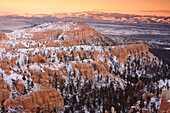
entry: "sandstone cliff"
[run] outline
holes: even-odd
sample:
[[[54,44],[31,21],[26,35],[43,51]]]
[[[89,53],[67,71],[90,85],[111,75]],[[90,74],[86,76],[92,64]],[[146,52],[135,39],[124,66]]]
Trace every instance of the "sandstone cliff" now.
[[[110,49],[113,51],[111,53],[112,57],[115,56],[119,58],[120,62],[124,62],[128,57],[128,54],[131,54],[132,56],[139,57],[143,55],[146,55],[147,54],[149,49],[148,46],[148,45],[141,44],[141,45],[136,44],[135,46],[135,44],[131,44],[131,45],[122,46],[121,48],[121,46],[117,46],[117,47]]]
[[[6,110],[7,108],[12,106],[15,107],[20,107],[18,106],[22,105],[24,109],[20,109],[20,112],[30,112],[35,113],[39,111],[39,112],[42,111],[49,111],[49,112],[54,110],[55,108],[57,111],[61,111],[64,110],[63,105],[64,105],[64,101],[60,94],[57,90],[49,88],[42,88],[40,91],[34,92],[31,93],[20,97],[16,97],[13,99],[9,99],[4,102],[4,106]]]
[[[160,107],[158,111],[158,113],[169,113],[170,111],[170,101],[169,103],[170,97],[170,90],[166,89],[168,88],[163,88],[162,90],[162,94]]]
[[[5,33],[1,32],[0,33],[0,40],[8,40],[7,37],[7,35]]]
[[[4,102],[9,98],[11,89],[10,88],[9,84],[6,83],[2,77],[0,77],[0,109],[2,107]]]

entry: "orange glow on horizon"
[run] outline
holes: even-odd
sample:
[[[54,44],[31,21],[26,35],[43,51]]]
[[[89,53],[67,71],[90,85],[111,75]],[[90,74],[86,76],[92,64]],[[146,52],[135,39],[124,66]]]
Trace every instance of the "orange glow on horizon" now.
[[[170,0],[123,0],[0,0],[0,12],[12,13],[17,14],[22,14],[26,13],[35,14],[50,14],[54,13],[73,12],[88,11],[97,10],[116,13],[140,14],[143,15],[151,15],[166,16],[170,16]]]

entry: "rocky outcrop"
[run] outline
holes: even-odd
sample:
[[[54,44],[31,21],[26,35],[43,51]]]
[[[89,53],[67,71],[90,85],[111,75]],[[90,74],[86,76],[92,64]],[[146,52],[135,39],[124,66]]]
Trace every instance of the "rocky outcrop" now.
[[[64,101],[60,94],[57,90],[51,88],[47,89],[49,88],[42,88],[40,91],[34,92],[31,93],[20,97],[16,97],[13,99],[9,99],[4,102],[4,106],[6,110],[9,106],[18,107],[19,110],[20,108],[21,112],[30,112],[35,113],[39,111],[39,112],[42,111],[46,111],[44,110],[51,112],[49,111],[53,111],[55,108],[57,111],[61,111],[64,110]],[[21,110],[20,107],[19,109],[19,105],[22,105],[24,109]]]
[[[67,35],[70,41],[71,40],[76,40],[80,41],[85,44],[90,43],[91,43],[91,39],[89,38],[93,37],[94,39],[100,36],[104,36],[98,33],[88,25],[86,24],[81,23],[77,22],[76,24],[79,26],[82,26],[80,28],[75,30],[73,27],[71,27],[68,33],[67,34]]]
[[[78,70],[80,71],[80,75],[84,77],[82,78],[88,79],[92,79],[94,77],[93,74],[93,70],[92,66],[85,63],[79,64],[81,63],[78,63],[75,65]]]
[[[93,53],[93,59],[96,61],[99,54],[99,51],[97,51]]]
[[[151,98],[155,96],[153,93],[149,94],[148,93],[144,93],[142,96],[143,100],[146,101],[148,97]]]
[[[92,62],[92,64],[91,64],[94,69],[99,71],[98,72],[98,73],[102,73],[100,74],[104,77],[106,77],[107,70],[106,69],[104,65],[102,64],[105,64],[101,61],[99,61],[99,63]]]
[[[115,108],[113,106],[111,109],[111,113],[116,113]]]
[[[50,85],[51,80],[52,81],[50,77],[48,76],[46,72],[42,72],[35,70],[33,70],[29,69],[29,72],[33,75],[31,77],[33,81],[33,82],[41,84],[43,86],[49,87]]]
[[[2,77],[0,77],[0,108],[4,106],[1,104],[5,103],[3,102],[9,98],[11,89],[10,88],[9,84],[6,83]]]
[[[34,55],[34,57],[31,53],[29,56],[29,61],[28,59],[29,63],[33,63],[37,62],[40,63],[44,63],[49,62],[45,59],[44,58],[44,57],[39,55],[39,54]]]
[[[64,76],[67,76],[67,73],[65,69],[63,68],[58,69],[63,73]]]
[[[0,43],[0,48],[5,48],[7,50],[8,47],[7,44],[3,43]]]
[[[44,67],[44,71],[50,76],[54,77],[57,81],[57,82],[62,83],[60,82],[64,79],[63,78],[61,71],[59,70],[62,70],[63,71],[63,75],[66,75],[67,74],[64,69],[60,68],[62,69],[58,70],[52,70],[48,68]]]
[[[127,59],[128,55],[129,54],[130,54],[135,57],[139,57],[139,56],[147,54],[148,50],[149,50],[148,45],[142,44],[130,44],[132,45],[127,45],[117,46],[111,49],[112,51],[111,52],[112,58],[114,56],[118,57],[120,62],[123,62]]]
[[[107,71],[111,70],[110,69],[109,65],[108,64],[103,62],[101,61],[102,60],[98,61],[98,63],[104,66]]]
[[[24,86],[23,82],[19,79],[15,81],[13,82],[15,83],[13,83],[19,93],[23,92],[24,90]]]
[[[43,86],[49,87],[50,86],[51,78],[44,72],[36,71],[31,72],[33,73],[32,80],[36,83],[38,83],[42,85]]]
[[[0,63],[0,68],[2,68],[4,70],[9,70],[9,65],[6,63]]]
[[[162,90],[162,94],[160,107],[158,111],[158,113],[169,113],[170,111],[170,101],[169,103],[170,97],[170,89],[168,90],[167,88],[163,88]]]
[[[8,40],[6,34],[2,32],[0,32],[0,40]]]
[[[60,51],[62,52],[57,52],[57,56],[60,60],[61,59],[62,62],[65,62],[66,54],[66,52],[64,51]]]

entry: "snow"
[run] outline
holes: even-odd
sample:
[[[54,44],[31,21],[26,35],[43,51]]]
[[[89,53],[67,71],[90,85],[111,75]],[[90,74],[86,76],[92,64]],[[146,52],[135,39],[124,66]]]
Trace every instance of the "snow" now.
[[[170,50],[170,48],[165,48],[163,49]]]
[[[162,87],[167,85],[167,82],[170,88],[170,79],[169,79],[164,81],[162,80],[158,81],[159,85],[159,88],[163,88]]]
[[[13,85],[12,78],[13,80],[22,79],[22,76],[12,72],[10,75],[6,75],[5,73],[4,80],[4,81],[10,85],[10,88],[12,88],[12,83]]]
[[[68,36],[64,34],[68,34],[66,33],[72,29],[69,27],[73,26],[74,28],[74,30],[79,30],[81,26],[76,24],[78,23],[70,22],[62,22],[54,23],[56,22],[52,23],[48,22],[49,23],[43,23],[39,25],[32,27],[23,29],[15,30],[15,31],[11,33],[7,33],[8,39],[14,39],[14,40],[21,37],[23,38],[32,39],[30,38],[34,37],[34,33],[37,32],[41,33],[46,31],[51,30],[51,29],[60,31],[63,30],[63,31],[62,35],[61,33],[59,37],[61,38],[62,37],[66,38]],[[21,43],[25,46],[29,46],[25,44],[27,43]]]
[[[170,99],[166,102],[170,103]]]
[[[29,65],[30,69],[35,70],[41,70],[41,68],[42,67],[38,66],[38,64],[34,64],[30,66]]]

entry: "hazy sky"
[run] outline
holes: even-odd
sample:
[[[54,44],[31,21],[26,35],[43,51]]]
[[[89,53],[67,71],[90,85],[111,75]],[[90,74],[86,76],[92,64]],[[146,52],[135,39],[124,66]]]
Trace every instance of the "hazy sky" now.
[[[93,10],[97,10],[111,12],[133,13],[140,14],[146,14],[161,15],[170,16],[170,0],[0,0],[0,11],[3,12],[9,12],[18,14],[19,13],[30,13],[34,14],[38,13],[47,14],[51,13],[70,12],[89,11]]]

